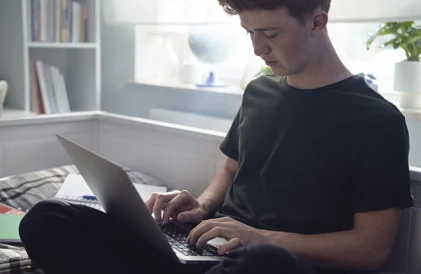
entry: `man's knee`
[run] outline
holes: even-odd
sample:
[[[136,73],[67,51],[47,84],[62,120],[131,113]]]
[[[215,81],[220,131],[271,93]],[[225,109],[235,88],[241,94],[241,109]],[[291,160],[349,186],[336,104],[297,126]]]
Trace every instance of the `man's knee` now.
[[[39,237],[44,233],[39,233],[47,230],[51,223],[48,219],[52,216],[58,216],[64,212],[64,205],[57,202],[53,200],[49,200],[45,201],[42,201],[33,206],[29,211],[24,217],[21,222],[19,228],[19,232],[21,239],[24,244],[32,239],[32,238]]]

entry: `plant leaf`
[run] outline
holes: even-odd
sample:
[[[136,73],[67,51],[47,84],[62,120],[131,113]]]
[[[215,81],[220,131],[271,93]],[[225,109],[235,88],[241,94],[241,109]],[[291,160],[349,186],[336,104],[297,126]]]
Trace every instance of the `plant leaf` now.
[[[400,43],[400,42],[399,38],[395,38],[383,44],[383,48],[384,47],[392,46],[395,50],[396,49],[399,47]]]
[[[410,36],[412,37],[409,37],[402,42],[402,45],[405,46],[413,44],[418,44],[416,43],[420,42],[421,38],[420,36],[414,36],[416,37]]]
[[[377,37],[386,35],[393,34],[394,33],[394,29],[389,26],[387,22],[386,24],[382,24],[379,29],[372,34],[369,38],[366,44],[367,44],[367,49],[368,51],[370,47]]]
[[[408,60],[415,61],[419,61],[421,54],[421,25],[414,26],[414,21],[407,21],[403,22],[388,22],[382,23],[377,31],[372,34],[367,41],[367,49],[368,51],[372,43],[380,36],[390,35],[395,37],[383,44],[382,47],[386,47],[391,46],[395,49],[402,48],[405,52]]]
[[[407,29],[412,28],[412,26],[414,23],[414,21],[408,21],[400,23],[402,24],[403,29]]]

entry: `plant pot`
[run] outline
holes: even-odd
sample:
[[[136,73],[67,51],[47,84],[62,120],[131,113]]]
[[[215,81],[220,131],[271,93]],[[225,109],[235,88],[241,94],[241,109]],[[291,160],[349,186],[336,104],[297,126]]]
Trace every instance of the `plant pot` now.
[[[8,83],[4,81],[0,81],[0,118],[1,116],[3,111],[3,107],[6,96],[8,89]]]
[[[402,94],[399,106],[405,108],[420,108],[420,102],[419,102],[421,95],[421,62],[413,61],[403,61],[395,64],[394,90],[402,93]]]

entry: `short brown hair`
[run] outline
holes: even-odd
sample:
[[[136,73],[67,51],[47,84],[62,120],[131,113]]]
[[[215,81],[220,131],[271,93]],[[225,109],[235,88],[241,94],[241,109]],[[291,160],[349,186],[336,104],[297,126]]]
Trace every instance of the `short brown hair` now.
[[[318,8],[322,8],[324,11],[329,12],[331,0],[218,0],[221,6],[224,8],[225,12],[231,15],[235,15],[243,11],[247,10],[258,9],[273,10],[282,7],[286,7],[290,15],[300,21],[303,21],[306,15],[312,12]]]

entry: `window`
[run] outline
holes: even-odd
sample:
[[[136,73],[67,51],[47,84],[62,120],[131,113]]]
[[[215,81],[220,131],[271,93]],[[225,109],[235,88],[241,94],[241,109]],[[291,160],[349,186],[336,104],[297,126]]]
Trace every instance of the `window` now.
[[[199,90],[195,84],[204,82],[210,71],[214,71],[218,79],[228,84],[227,88],[222,90],[227,93],[235,93],[241,95],[246,85],[254,76],[260,72],[264,65],[263,61],[254,55],[251,42],[245,31],[240,25],[238,17],[234,17],[233,23],[226,25],[147,26],[136,26],[136,81],[161,86],[168,86]],[[379,47],[390,37],[379,37],[368,51],[366,43],[372,33],[380,26],[381,22],[367,22],[363,23],[329,23],[328,32],[334,47],[343,63],[355,74],[372,74],[378,79],[371,85],[379,91],[384,97],[393,103],[398,103],[401,96],[393,92],[394,70],[394,63],[405,59],[405,53],[401,50]],[[151,108],[148,118],[219,131],[226,132],[241,103],[241,99],[231,95],[223,97],[215,95],[211,100],[208,93],[204,95],[189,95],[179,93],[172,96],[185,98],[182,105],[178,102],[167,102],[157,103]],[[223,62],[216,64],[207,64],[199,61],[192,51],[189,45],[189,34],[202,30],[205,35],[210,28],[218,40],[222,37],[229,37],[226,47],[231,46],[233,49]],[[149,93],[145,96],[168,99],[169,89],[165,97]],[[163,108],[166,115],[151,115],[156,111],[161,111]],[[200,71],[200,77],[195,79],[193,71]],[[209,91],[221,92],[221,89],[205,89]],[[215,120],[209,122],[209,117]]]
[[[240,25],[238,17],[233,17],[233,22],[229,24],[201,25],[169,26],[146,26],[140,25],[136,26],[136,53],[135,78],[136,82],[160,85],[194,87],[196,83],[201,84],[207,80],[212,70],[219,81],[227,85],[227,89],[238,91],[242,90],[253,77],[260,72],[264,64],[262,60],[254,55],[251,42],[246,32]]]
[[[372,73],[377,79],[378,91],[386,95],[393,90],[394,68],[394,63],[405,59],[405,53],[401,50],[395,50],[391,48],[381,48],[380,46],[386,41],[388,41],[388,37],[381,37],[375,41],[368,51],[366,43],[369,38],[379,27],[382,22],[373,22],[371,23],[333,23],[328,26],[328,32],[336,51],[343,62],[354,74],[363,73],[367,74]]]
[[[252,78],[263,68],[264,64],[258,57],[254,56],[250,40],[241,26],[237,16],[231,25],[203,25],[169,26],[136,26],[136,67],[135,78],[137,82],[167,86],[194,86],[193,82],[202,83],[208,78],[210,70],[215,72],[216,77],[233,89],[243,89]],[[332,23],[328,25],[328,31],[334,46],[340,58],[353,73],[370,73],[375,75],[380,92],[389,92],[393,86],[393,77],[394,63],[405,58],[404,51],[380,48],[381,42],[388,38],[377,39],[369,51],[366,47],[366,41],[379,26],[380,22],[370,23]],[[210,30],[215,37],[215,44],[218,40],[228,39],[222,47],[231,48],[231,52],[227,55],[223,62],[216,64],[207,64],[197,59],[189,45],[189,35],[200,33],[202,29],[204,37]],[[197,78],[195,72],[200,72]]]

